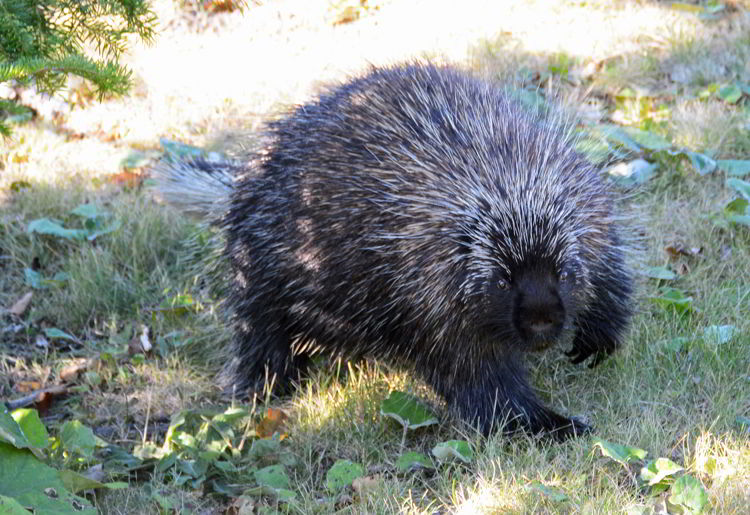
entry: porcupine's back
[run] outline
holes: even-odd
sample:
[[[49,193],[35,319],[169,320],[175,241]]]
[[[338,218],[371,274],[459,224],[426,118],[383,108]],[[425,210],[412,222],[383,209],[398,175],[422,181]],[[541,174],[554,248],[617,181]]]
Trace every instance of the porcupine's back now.
[[[523,338],[511,317],[510,299],[492,293],[499,277],[556,273],[571,262],[576,269],[576,287],[565,291],[565,325],[591,300],[590,273],[610,253],[612,224],[610,196],[593,168],[574,150],[574,138],[569,127],[556,118],[526,108],[502,88],[452,69],[421,64],[380,69],[331,90],[267,126],[265,150],[251,159],[256,164],[236,184],[224,225],[228,239],[227,255],[234,265],[234,286],[230,301],[238,334],[236,354],[254,346],[251,324],[269,324],[264,333],[281,333],[296,340],[299,351],[312,350],[311,344],[330,353],[347,356],[368,354],[440,369],[436,374],[451,374],[439,361],[451,353],[478,365],[490,344],[497,347],[524,346]],[[230,370],[234,383],[247,387],[251,381],[240,366]]]

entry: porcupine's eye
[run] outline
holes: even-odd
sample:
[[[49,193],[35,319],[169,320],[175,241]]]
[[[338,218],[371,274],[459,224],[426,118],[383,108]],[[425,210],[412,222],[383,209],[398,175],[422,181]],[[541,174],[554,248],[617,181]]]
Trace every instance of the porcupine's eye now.
[[[499,289],[504,290],[508,290],[510,287],[510,282],[502,278],[497,279],[497,285]]]

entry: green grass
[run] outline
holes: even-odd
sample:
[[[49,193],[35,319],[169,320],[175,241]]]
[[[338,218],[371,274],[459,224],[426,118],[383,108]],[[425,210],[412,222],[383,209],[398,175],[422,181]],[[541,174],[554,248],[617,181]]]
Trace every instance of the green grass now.
[[[60,371],[77,357],[97,357],[97,365],[43,412],[52,435],[64,420],[81,419],[104,439],[130,450],[146,441],[161,445],[171,418],[183,410],[224,409],[227,405],[211,378],[224,357],[220,350],[229,338],[211,273],[202,271],[200,258],[209,255],[214,244],[209,230],[154,202],[146,191],[124,189],[81,179],[60,185],[35,182],[17,192],[0,176],[5,196],[0,208],[0,306],[9,307],[27,291],[35,292],[30,306],[19,318],[0,313],[0,398],[18,398],[22,385],[35,381],[41,386],[54,383]],[[693,297],[694,313],[681,316],[652,301],[663,284],[643,279],[636,314],[624,349],[594,370],[571,365],[558,349],[531,358],[532,378],[548,404],[560,412],[583,416],[596,427],[595,437],[648,450],[648,460],[666,456],[704,484],[714,513],[743,514],[750,504],[750,433],[737,420],[750,415],[750,228],[723,223],[720,212],[733,195],[721,170],[701,177],[681,158],[657,153],[646,156],[661,165],[657,173],[629,199],[645,219],[633,225],[644,227],[642,266],[670,265],[685,274],[668,284]],[[369,513],[620,513],[624,508],[645,509],[664,501],[632,481],[640,467],[628,469],[594,451],[591,436],[558,444],[526,435],[481,437],[445,411],[431,392],[406,372],[368,361],[354,364],[322,362],[287,398],[261,400],[259,408],[281,408],[287,416],[282,447],[295,457],[288,469],[297,504],[278,503],[269,495],[250,500],[259,512],[326,513],[336,510]],[[747,159],[750,154],[750,98],[731,105],[716,97],[697,99],[697,92],[711,84],[750,80],[734,63],[748,61],[750,39],[738,33],[744,22],[725,31],[707,26],[705,38],[672,34],[638,56],[613,61],[581,84],[560,81],[570,94],[600,95],[606,113],[621,109],[614,93],[625,87],[648,87],[649,105],[666,105],[667,119],[647,121],[654,111],[639,104],[626,107],[638,126],[662,133],[677,147],[704,152],[716,158]],[[131,483],[127,490],[97,493],[96,504],[103,513],[159,513],[160,498],[182,512],[221,509],[228,501],[175,483],[175,475],[162,471],[119,477]],[[43,217],[59,219],[69,228],[81,223],[70,211],[82,203],[95,203],[120,229],[87,242],[27,233],[28,222]],[[408,432],[403,443],[401,426],[380,414],[380,403],[391,390],[409,391],[428,401],[440,416],[439,425]],[[440,464],[435,471],[397,472],[394,463],[404,450],[429,454],[438,441],[466,439],[476,452],[472,462]],[[489,75],[523,65],[541,72],[570,62],[557,56],[508,55],[485,43],[476,70]],[[326,472],[340,458],[363,464],[374,485],[361,493],[330,494],[325,488]],[[125,352],[145,325],[156,349],[142,360]],[[23,280],[26,268],[33,268],[47,278],[63,271],[66,281],[36,290]],[[705,328],[718,325],[734,326],[734,336],[722,344],[702,338]],[[75,336],[75,342],[50,338],[47,346],[34,345],[45,330],[54,327]],[[702,250],[694,255],[670,258],[664,248],[675,245]],[[246,428],[249,446],[262,415],[261,409]],[[566,496],[562,501],[539,492],[536,481]],[[689,79],[675,84],[669,74],[682,65]],[[238,475],[249,487],[255,484],[250,468]],[[720,48],[724,67],[710,67]],[[681,346],[673,344],[676,337],[687,338]]]

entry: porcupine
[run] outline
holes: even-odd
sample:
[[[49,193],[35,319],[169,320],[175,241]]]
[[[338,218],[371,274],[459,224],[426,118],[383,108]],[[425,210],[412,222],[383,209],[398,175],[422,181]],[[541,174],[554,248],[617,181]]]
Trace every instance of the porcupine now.
[[[564,116],[524,106],[509,89],[450,67],[420,63],[379,68],[324,91],[313,100],[266,124],[258,150],[225,167],[205,162],[165,164],[156,171],[167,199],[185,205],[200,188],[215,198],[223,213],[218,222],[226,235],[225,255],[232,269],[228,300],[234,332],[230,361],[222,375],[237,392],[259,391],[268,380],[284,385],[297,376],[316,350],[344,358],[371,357],[413,369],[464,419],[477,425],[485,434],[505,420],[507,429],[523,428],[563,438],[590,430],[580,419],[565,417],[544,406],[527,381],[523,353],[544,348],[569,335],[573,347],[567,354],[577,365],[592,356],[592,368],[619,346],[631,313],[632,278],[626,263],[613,195],[598,169],[576,150],[576,133]],[[205,210],[211,211],[210,202],[203,196]]]

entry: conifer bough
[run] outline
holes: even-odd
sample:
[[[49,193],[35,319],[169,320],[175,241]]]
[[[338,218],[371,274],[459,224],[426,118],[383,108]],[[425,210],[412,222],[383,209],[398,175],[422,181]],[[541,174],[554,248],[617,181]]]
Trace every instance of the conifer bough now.
[[[68,73],[90,80],[100,99],[107,94],[121,95],[127,92],[131,83],[130,72],[116,62],[126,48],[126,35],[133,34],[150,43],[154,35],[156,18],[147,0],[3,0],[0,4],[0,83],[12,81],[22,84],[33,83],[40,92],[52,94],[58,91],[65,85]],[[0,134],[9,135],[11,130],[3,121],[3,111],[10,113],[17,111],[15,104],[7,100],[0,100]],[[83,47],[93,48],[98,56],[88,55]]]

